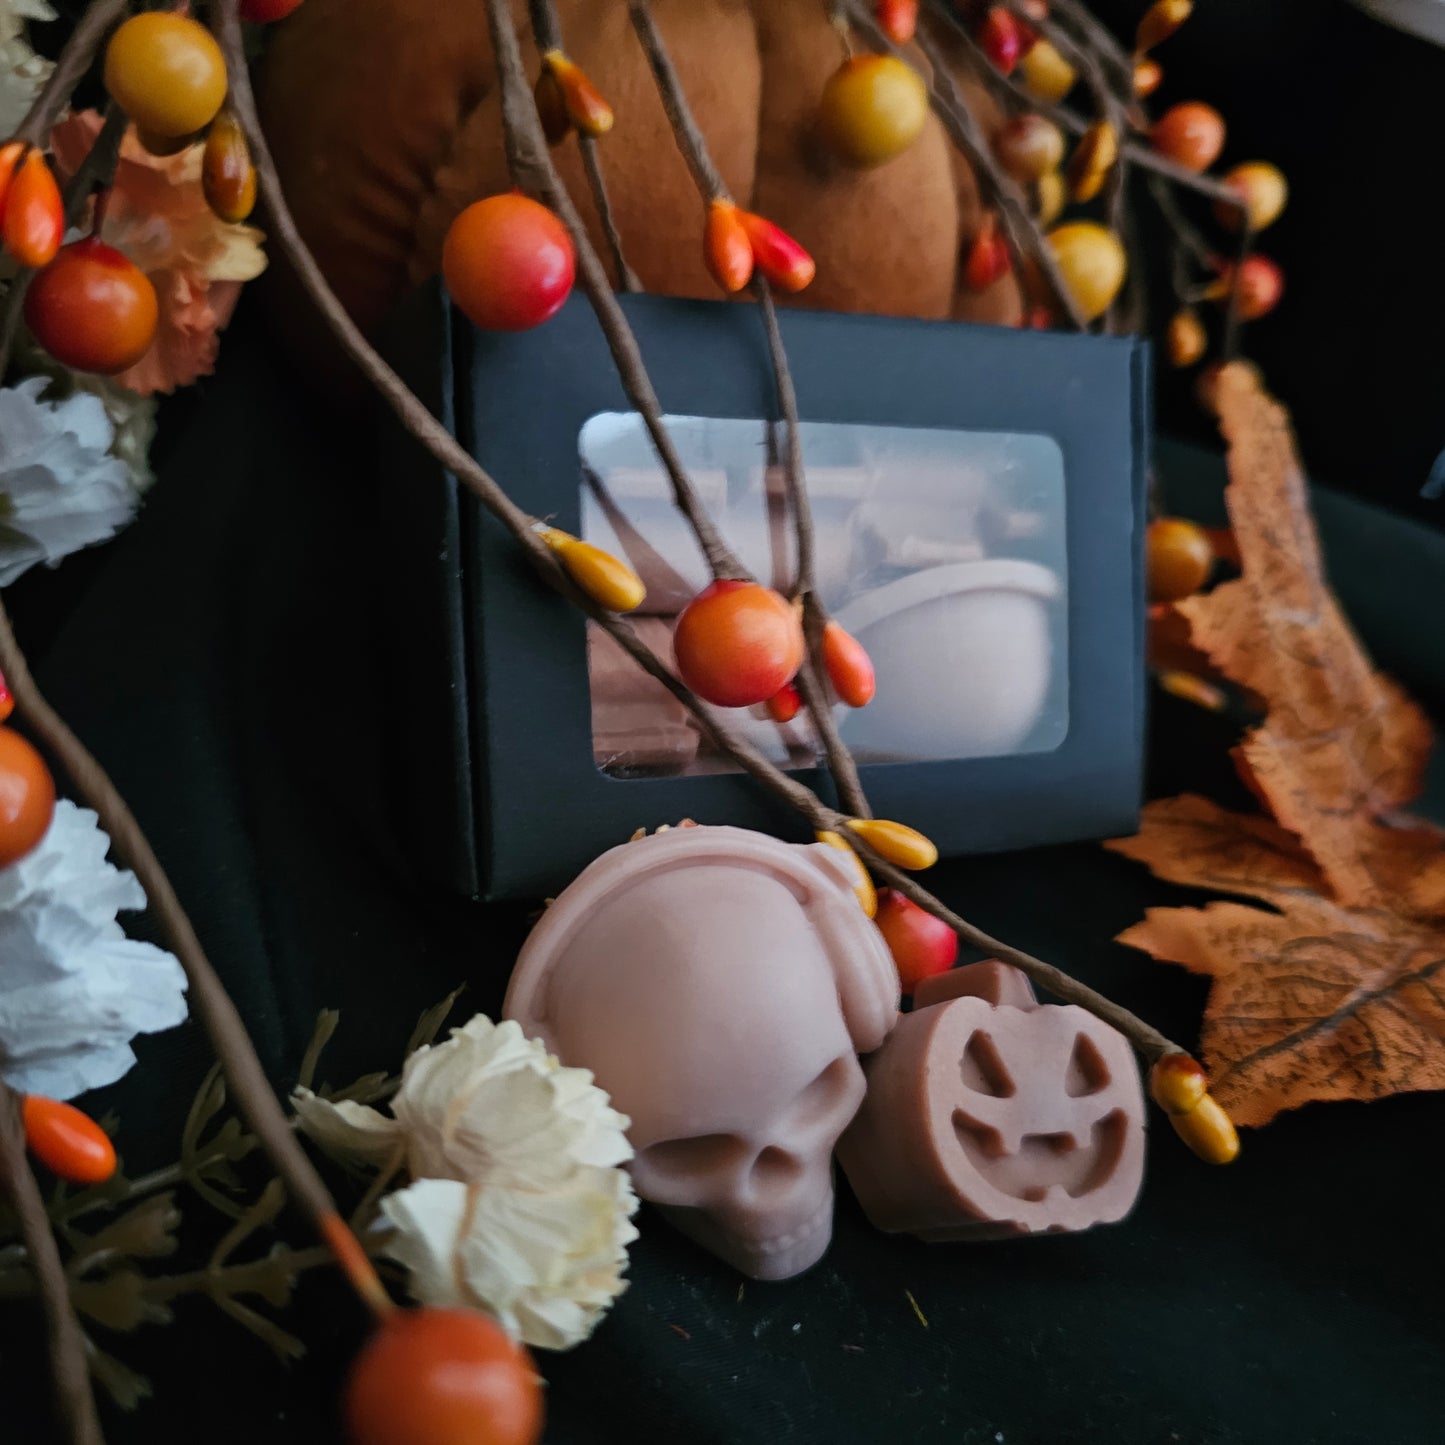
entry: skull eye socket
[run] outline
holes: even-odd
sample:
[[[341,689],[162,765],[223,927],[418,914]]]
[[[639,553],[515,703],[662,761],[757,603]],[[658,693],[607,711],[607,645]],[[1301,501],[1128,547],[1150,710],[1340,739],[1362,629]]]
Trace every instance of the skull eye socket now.
[[[663,1140],[641,1150],[637,1160],[660,1176],[689,1177],[718,1170],[739,1162],[748,1151],[747,1143],[734,1134],[713,1133],[694,1137]]]
[[[841,1099],[848,1094],[850,1081],[857,1066],[853,1054],[840,1056],[827,1065],[801,1092],[789,1111],[788,1122],[793,1129],[805,1129],[829,1119],[838,1109]]]

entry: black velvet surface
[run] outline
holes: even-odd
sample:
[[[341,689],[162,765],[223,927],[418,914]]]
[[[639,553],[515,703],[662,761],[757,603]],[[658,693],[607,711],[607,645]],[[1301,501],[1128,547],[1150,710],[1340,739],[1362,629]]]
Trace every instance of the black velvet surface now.
[[[1442,1437],[1440,1257],[1430,1158],[1445,1119],[1440,1096],[1410,1096],[1372,1104],[1311,1107],[1248,1136],[1237,1166],[1210,1171],[1156,1127],[1142,1200],[1126,1224],[1078,1237],[938,1247],[874,1233],[842,1186],[833,1249],[810,1275],[784,1284],[748,1284],[644,1210],[627,1294],[588,1345],[547,1358],[551,1442],[1006,1442],[1010,1445],[1434,1442]],[[493,1010],[527,923],[526,908],[466,906],[413,873],[392,826],[410,764],[393,744],[404,709],[374,642],[399,557],[372,499],[365,431],[355,416],[322,412],[243,319],[225,346],[220,374],[171,419],[161,480],[135,527],[108,548],[14,589],[19,625],[41,647],[44,684],[111,771],[146,826],[277,1080],[289,1082],[321,1006],[343,1011],[322,1074],[337,1082],[395,1063],[417,1012],[466,981],[465,1009]],[[182,1301],[175,1326],[98,1339],[155,1381],[156,1398],[128,1417],[106,1409],[110,1441],[302,1442],[338,1440],[334,1397],[363,1325],[356,1306],[330,1279],[306,1280],[285,1323],[312,1345],[307,1360],[287,1369],[205,1301]],[[981,923],[1097,984],[1191,1043],[1205,983],[1108,942],[1148,906],[1188,897],[1092,845],[941,865],[932,879],[945,898]],[[1445,709],[1445,646],[1439,625],[1445,538],[1354,501],[1321,492],[1318,509],[1338,587],[1377,655],[1438,712]],[[126,1160],[135,1172],[173,1160],[181,1119],[211,1056],[197,1028],[140,1041],[141,1067],[93,1104],[120,1112]],[[1199,787],[1232,799],[1225,723],[1165,699],[1153,714],[1152,791]],[[36,1316],[8,1301],[0,1310],[1,1441],[49,1441]],[[1166,445],[1158,462],[1172,505],[1205,516],[1218,507],[1219,462],[1205,453]],[[219,1222],[191,1198],[186,1246],[203,1257]]]

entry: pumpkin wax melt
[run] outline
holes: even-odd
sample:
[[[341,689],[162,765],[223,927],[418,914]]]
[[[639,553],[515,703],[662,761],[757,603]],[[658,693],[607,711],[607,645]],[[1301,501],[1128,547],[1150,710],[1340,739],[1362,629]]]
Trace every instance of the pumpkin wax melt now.
[[[924,980],[915,991],[915,1006],[865,1065],[869,1088],[863,1106],[839,1142],[838,1157],[865,1212],[875,1227],[936,1242],[1075,1231],[1120,1220],[1130,1211],[1142,1182],[1145,1130],[1143,1093],[1132,1052],[1124,1037],[1077,1006],[1039,1006],[1023,974],[992,959]]]

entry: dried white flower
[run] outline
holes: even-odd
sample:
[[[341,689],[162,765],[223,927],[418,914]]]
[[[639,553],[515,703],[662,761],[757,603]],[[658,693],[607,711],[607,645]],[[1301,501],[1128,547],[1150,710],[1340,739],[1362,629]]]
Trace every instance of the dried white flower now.
[[[0,1071],[13,1088],[65,1099],[119,1079],[136,1061],[130,1042],[136,1034],[170,1028],[186,1018],[184,974],[176,958],[153,945],[125,938],[116,913],[145,907],[144,893],[136,879],[107,862],[109,838],[98,826],[97,814],[59,799],[49,831],[30,855],[0,872]]]
[[[12,388],[0,389],[0,586],[7,586],[37,562],[53,565],[71,552],[108,538],[130,521],[139,503],[123,463],[109,453],[115,434],[100,398],[83,392],[52,403],[39,400],[47,379],[32,377]]]
[[[20,124],[53,68],[52,63],[37,55],[28,43],[23,22],[27,20],[49,21],[56,18],[56,12],[43,0],[0,0],[0,139],[8,139]]]
[[[625,1134],[629,1121],[617,1112],[586,1070],[563,1067],[512,1020],[496,1024],[479,1014],[438,1046],[420,1049],[407,1060],[391,1118],[358,1104],[332,1104],[303,1089],[292,1096],[302,1127],[321,1147],[338,1158],[377,1165],[402,1145],[414,1183],[386,1198],[381,1211],[396,1229],[385,1251],[412,1270],[413,1293],[428,1304],[465,1304],[486,1310],[528,1343],[557,1350],[584,1340],[625,1284],[622,1278],[637,1200],[622,1165],[633,1155]]]

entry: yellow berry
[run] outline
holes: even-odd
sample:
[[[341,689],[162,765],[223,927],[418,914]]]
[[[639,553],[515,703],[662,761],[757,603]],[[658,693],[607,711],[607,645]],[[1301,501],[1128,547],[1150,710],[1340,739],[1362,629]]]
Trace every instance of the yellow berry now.
[[[820,103],[818,121],[822,136],[839,157],[850,164],[866,167],[881,164],[909,148],[921,132],[929,114],[928,90],[920,74],[903,60],[891,55],[858,55],[846,60],[827,82]]]
[[[1061,102],[1073,87],[1077,76],[1076,71],[1050,42],[1041,38],[1023,56],[1018,65],[1018,74],[1025,88],[1038,99],[1052,103]]]
[[[1197,1061],[1180,1050],[1163,1055],[1152,1067],[1150,1073],[1150,1092],[1155,1102],[1170,1115],[1188,1113],[1196,1107],[1208,1093],[1208,1080],[1205,1071]]]
[[[1181,308],[1170,320],[1166,337],[1166,346],[1170,364],[1177,368],[1186,368],[1200,360],[1207,348],[1207,332],[1198,314],[1191,308]]]
[[[1086,321],[1092,321],[1108,309],[1123,283],[1127,268],[1127,260],[1123,246],[1113,232],[1096,223],[1080,221],[1060,225],[1048,233],[1047,240],[1053,258],[1078,309]]]
[[[1065,139],[1059,127],[1040,114],[1028,113],[1016,116],[1002,126],[994,136],[993,147],[1000,164],[1011,177],[1023,184],[1037,181],[1046,174],[1057,170],[1065,154]]]
[[[202,130],[217,114],[226,96],[227,80],[225,63],[220,48],[205,26],[185,16],[165,11],[150,11],[133,16],[118,28],[108,44],[104,66],[104,84],[110,95],[141,131],[155,137],[180,137]]]
[[[925,836],[913,829],[893,821],[874,819],[848,819],[847,826],[861,837],[881,857],[901,868],[912,871],[927,869],[936,863],[939,855],[936,845]]]
[[[601,606],[615,612],[627,612],[635,609],[645,598],[645,586],[634,570],[604,550],[554,528],[538,528],[538,534],[559,556],[566,571],[579,588]]]
[[[1040,177],[1035,184],[1034,193],[1036,216],[1040,227],[1048,227],[1058,218],[1065,206],[1067,194],[1063,177],[1055,170]]]
[[[851,860],[857,872],[857,880],[854,886],[854,892],[866,916],[871,919],[876,916],[878,904],[875,886],[862,861],[846,841],[835,831],[823,830],[816,833],[817,841],[842,852]]]
[[[1187,1113],[1170,1115],[1170,1120],[1178,1136],[1205,1162],[1213,1164],[1228,1164],[1238,1156],[1240,1145],[1237,1133],[1231,1120],[1214,1098],[1206,1093],[1197,1105]]]
[[[1223,178],[1224,184],[1239,192],[1245,202],[1252,230],[1260,231],[1272,224],[1284,210],[1288,199],[1288,184],[1284,175],[1277,167],[1267,162],[1257,161],[1243,163],[1232,168]],[[1220,200],[1215,206],[1215,214],[1221,225],[1233,231],[1241,229],[1241,213],[1238,207]]]
[[[1203,529],[1183,518],[1159,518],[1148,525],[1146,543],[1146,558],[1149,601],[1154,602],[1173,602],[1194,594],[1207,582],[1214,563],[1213,547]]]

